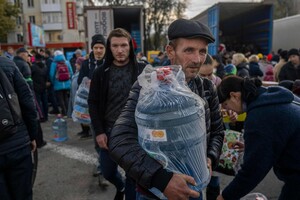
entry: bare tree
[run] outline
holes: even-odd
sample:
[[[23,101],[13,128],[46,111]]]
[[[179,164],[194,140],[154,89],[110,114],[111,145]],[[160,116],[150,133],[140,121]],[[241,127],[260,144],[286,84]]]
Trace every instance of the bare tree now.
[[[186,8],[187,0],[99,0],[97,1],[103,5],[109,6],[132,5],[143,5],[145,8],[145,25],[146,45],[148,49],[158,49],[162,47],[166,41],[166,28],[174,19],[182,17],[184,12]]]

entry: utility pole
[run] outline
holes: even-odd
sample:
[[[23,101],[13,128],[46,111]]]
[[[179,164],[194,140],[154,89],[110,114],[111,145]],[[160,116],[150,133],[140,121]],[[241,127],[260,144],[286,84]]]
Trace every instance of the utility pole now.
[[[23,6],[23,2],[20,3],[21,12],[23,20],[22,30],[23,32],[23,43],[25,48],[27,48],[27,43],[28,45],[27,40],[27,29],[26,25],[27,27],[26,19]]]

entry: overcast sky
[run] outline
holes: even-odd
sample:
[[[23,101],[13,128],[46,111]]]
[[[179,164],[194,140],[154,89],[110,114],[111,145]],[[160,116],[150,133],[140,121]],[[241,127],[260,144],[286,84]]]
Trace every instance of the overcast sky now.
[[[262,0],[189,0],[190,3],[189,4],[186,10],[186,14],[188,18],[191,18],[197,15],[211,6],[218,2],[259,2]]]

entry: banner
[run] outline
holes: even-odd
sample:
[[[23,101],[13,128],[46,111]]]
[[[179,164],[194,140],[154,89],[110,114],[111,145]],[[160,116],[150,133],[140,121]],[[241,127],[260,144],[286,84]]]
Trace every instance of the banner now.
[[[44,29],[41,27],[31,23],[28,23],[29,41],[29,45],[33,47],[44,47],[46,46],[44,36]]]
[[[94,34],[102,34],[107,40],[107,38],[109,34],[112,30],[113,24],[112,25],[113,22],[111,18],[112,16],[112,10],[110,9],[102,9],[98,10],[87,10],[87,22],[86,20],[88,33],[87,37],[89,38],[89,42]],[[89,47],[89,49],[91,49],[90,45],[90,41],[88,45]]]
[[[74,2],[68,2],[66,3],[67,19],[68,29],[77,29],[76,16],[76,3]]]

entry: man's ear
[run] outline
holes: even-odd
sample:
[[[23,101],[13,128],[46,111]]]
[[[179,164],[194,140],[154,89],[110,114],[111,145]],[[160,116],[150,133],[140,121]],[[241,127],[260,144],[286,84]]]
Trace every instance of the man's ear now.
[[[173,46],[169,45],[167,45],[165,49],[168,57],[171,61],[173,59],[175,55],[175,52]]]

